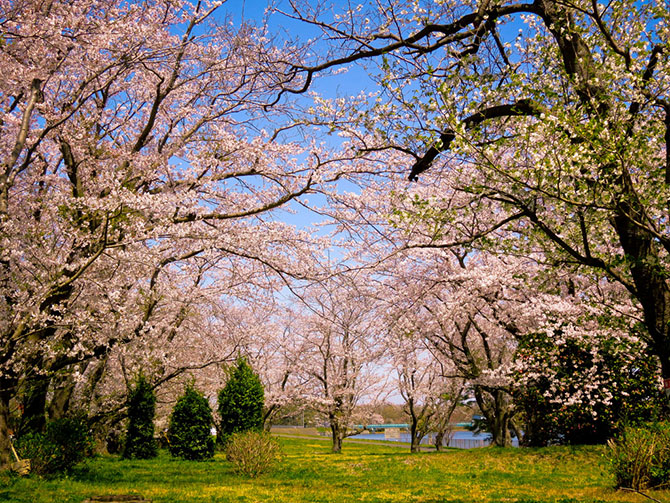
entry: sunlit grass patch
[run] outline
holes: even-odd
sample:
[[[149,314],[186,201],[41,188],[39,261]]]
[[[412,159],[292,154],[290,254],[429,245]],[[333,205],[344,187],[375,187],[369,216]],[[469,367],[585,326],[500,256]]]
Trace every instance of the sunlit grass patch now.
[[[276,470],[252,479],[234,473],[231,466],[219,452],[212,461],[196,462],[172,459],[165,451],[155,460],[121,460],[115,457],[100,457],[89,462],[88,468],[81,469],[69,478],[48,481],[33,477],[0,480],[0,501],[33,503],[72,502],[81,503],[86,497],[116,494],[139,494],[155,502],[233,502],[320,503],[361,502],[372,503],[393,502],[438,503],[477,502],[552,503],[641,502],[641,496],[612,489],[612,481],[603,458],[604,449],[600,447],[532,449],[501,449],[491,448],[412,454],[407,450],[380,445],[346,444],[341,455],[331,454],[328,442],[305,439],[281,438],[285,458]],[[655,492],[657,499],[669,501],[670,492]]]

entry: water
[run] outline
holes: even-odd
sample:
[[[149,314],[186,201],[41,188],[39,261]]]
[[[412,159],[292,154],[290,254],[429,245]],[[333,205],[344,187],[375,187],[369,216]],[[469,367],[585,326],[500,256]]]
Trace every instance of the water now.
[[[491,436],[487,434],[476,434],[470,431],[464,430],[459,430],[454,432],[452,437],[449,443],[449,447],[463,448],[467,449],[471,448],[482,447],[490,445]],[[387,437],[385,433],[364,433],[356,435],[350,438],[381,440],[405,442],[409,443],[411,439],[409,433],[403,432],[397,433],[398,432]],[[421,440],[421,445],[434,445],[435,433],[428,435]],[[518,445],[517,439],[514,439],[514,445]]]

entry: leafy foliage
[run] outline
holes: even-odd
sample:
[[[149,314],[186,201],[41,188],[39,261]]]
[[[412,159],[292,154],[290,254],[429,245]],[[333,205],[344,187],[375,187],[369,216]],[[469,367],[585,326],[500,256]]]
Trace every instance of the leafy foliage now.
[[[253,478],[272,469],[281,459],[283,454],[279,442],[267,432],[261,431],[245,431],[247,432],[235,433],[230,436],[226,444],[226,457],[234,466],[236,472]]]
[[[553,339],[545,334],[535,334],[522,339],[517,357],[525,362],[526,369],[532,368],[530,361],[542,362],[543,368],[537,368],[530,377],[522,377],[523,386],[519,386],[515,397],[525,414],[524,441],[529,446],[540,446],[561,443],[574,444],[603,443],[615,433],[622,422],[635,423],[652,420],[660,410],[662,398],[658,385],[657,360],[639,347],[643,344],[636,339],[620,340],[595,336],[591,339],[566,337],[554,335]]]
[[[640,490],[670,485],[670,423],[651,423],[644,426],[632,427],[625,427],[619,437],[609,442],[609,458],[611,469],[615,477],[617,487],[623,487]]]
[[[283,205],[332,175],[304,164],[301,155],[311,142],[295,141],[290,148],[259,131],[252,118],[262,104],[271,102],[278,90],[273,74],[289,52],[277,49],[263,37],[264,29],[213,22],[223,2],[196,1],[106,2],[55,0],[43,9],[3,3],[0,39],[3,78],[0,84],[1,99],[13,102],[0,110],[0,154],[4,168],[0,183],[0,345],[0,371],[3,381],[0,403],[0,423],[9,423],[10,400],[18,400],[28,376],[44,383],[43,389],[73,389],[81,362],[93,362],[88,373],[101,386],[108,380],[120,394],[126,395],[113,366],[91,372],[101,354],[127,347],[129,370],[180,352],[178,360],[185,369],[219,358],[208,351],[212,332],[205,334],[211,306],[223,305],[234,284],[263,289],[257,269],[269,267],[291,273],[310,267],[293,257],[307,255],[307,245],[290,226],[255,217]],[[194,273],[201,255],[234,261],[235,266]],[[0,468],[7,464],[9,448],[8,428],[0,428]],[[112,396],[110,391],[72,396],[85,406],[97,396]],[[185,340],[179,336],[182,325],[204,331]],[[33,416],[41,420],[46,403],[42,390]],[[117,404],[110,400],[96,408],[104,418]],[[249,121],[238,121],[237,113],[248,114]],[[294,119],[278,117],[282,127]],[[281,107],[277,104],[270,114],[277,116]],[[178,156],[185,164],[173,164]]]
[[[48,422],[44,432],[34,432],[28,433],[19,438],[16,444],[16,448],[21,458],[30,459],[31,465],[31,471],[40,475],[53,475],[69,472],[76,465],[92,454],[92,441],[87,424],[83,418],[63,418]]]
[[[225,444],[230,436],[235,433],[249,431],[260,431],[263,427],[264,390],[261,381],[244,358],[240,358],[224,388],[218,394],[218,411],[221,419],[218,432],[220,443]]]
[[[191,460],[202,460],[211,458],[214,454],[214,440],[211,435],[210,431],[214,423],[211,409],[207,400],[202,393],[195,389],[190,383],[186,388],[184,393],[177,401],[170,417],[167,435],[169,444],[169,451],[173,456]]]
[[[128,426],[123,454],[124,458],[150,459],[157,455],[157,446],[154,437],[154,421],[156,397],[153,389],[143,374],[139,374],[134,388],[130,391],[128,399]]]

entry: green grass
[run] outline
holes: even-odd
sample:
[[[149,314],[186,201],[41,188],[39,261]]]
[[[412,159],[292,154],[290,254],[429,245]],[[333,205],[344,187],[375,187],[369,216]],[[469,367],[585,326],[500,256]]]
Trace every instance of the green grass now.
[[[31,476],[26,478],[0,478],[0,501],[33,503],[80,502],[91,496],[135,493],[157,502],[417,502],[427,503],[450,502],[552,502],[571,503],[575,502],[646,501],[642,496],[613,490],[601,447],[527,449],[497,449],[449,450],[443,453],[410,454],[407,450],[379,445],[345,443],[343,453],[337,456],[329,452],[329,443],[316,439],[281,438],[285,458],[277,471],[252,480],[233,473],[231,466],[220,453],[210,462],[192,462],[172,459],[164,451],[156,460],[128,461],[112,457],[100,457],[92,460],[68,478],[46,480]],[[670,491],[653,493],[657,499],[670,502]]]

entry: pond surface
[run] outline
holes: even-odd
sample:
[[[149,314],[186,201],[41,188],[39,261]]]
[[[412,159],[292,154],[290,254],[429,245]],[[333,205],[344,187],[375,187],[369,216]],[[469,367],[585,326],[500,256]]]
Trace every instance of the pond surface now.
[[[487,434],[479,434],[466,430],[456,430],[453,434],[448,445],[449,447],[464,448],[471,448],[482,447],[490,445],[491,436]],[[391,429],[387,429],[387,433],[364,433],[356,435],[350,438],[368,439],[394,441],[405,442],[410,442],[410,433],[401,431],[399,432]],[[435,434],[430,434],[422,439],[421,445],[433,445]],[[517,446],[518,442],[516,438],[513,441],[513,445]]]

